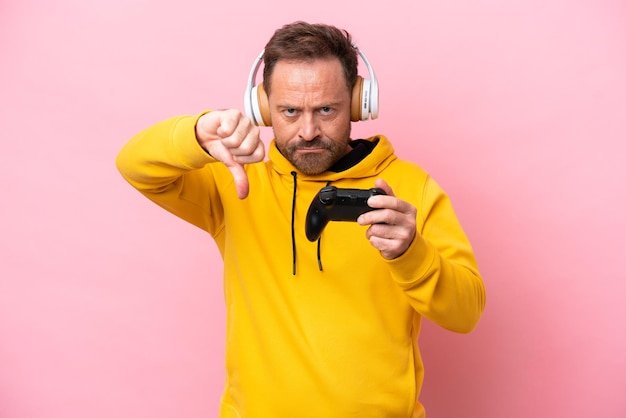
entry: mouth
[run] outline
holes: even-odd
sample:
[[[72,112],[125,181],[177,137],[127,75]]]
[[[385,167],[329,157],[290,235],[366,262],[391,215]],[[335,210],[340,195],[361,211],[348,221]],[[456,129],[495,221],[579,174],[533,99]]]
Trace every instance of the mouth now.
[[[326,148],[320,147],[307,147],[303,148],[299,148],[298,147],[297,152],[305,154],[312,153],[320,153],[326,151]]]

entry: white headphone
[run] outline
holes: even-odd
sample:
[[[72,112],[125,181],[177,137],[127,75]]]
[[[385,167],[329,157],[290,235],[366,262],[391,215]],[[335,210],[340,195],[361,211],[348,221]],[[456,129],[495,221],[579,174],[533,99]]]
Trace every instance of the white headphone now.
[[[364,121],[370,118],[374,119],[378,117],[379,98],[378,89],[378,83],[372,67],[364,54],[353,44],[352,46],[356,49],[366,66],[369,73],[369,79],[365,79],[358,75],[352,92],[351,111],[351,121]],[[271,121],[268,98],[261,82],[259,85],[254,85],[257,73],[261,65],[264,53],[263,49],[255,60],[251,69],[244,98],[244,103],[246,115],[257,125],[262,126],[271,126]]]

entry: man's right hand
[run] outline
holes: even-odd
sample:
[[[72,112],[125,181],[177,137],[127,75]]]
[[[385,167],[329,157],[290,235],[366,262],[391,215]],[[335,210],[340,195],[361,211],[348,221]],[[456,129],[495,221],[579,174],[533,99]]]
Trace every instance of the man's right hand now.
[[[237,110],[229,110],[213,111],[201,116],[196,125],[196,137],[199,144],[214,158],[226,165],[233,175],[239,199],[247,198],[249,186],[247,175],[242,165],[264,161],[265,153],[264,145],[260,138],[260,129],[247,117]]]

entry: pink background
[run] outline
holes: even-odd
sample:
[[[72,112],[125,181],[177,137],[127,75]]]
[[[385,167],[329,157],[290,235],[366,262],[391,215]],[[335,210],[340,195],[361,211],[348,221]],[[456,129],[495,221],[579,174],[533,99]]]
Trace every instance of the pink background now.
[[[354,137],[384,132],[395,144],[399,154],[423,165],[449,192],[476,251],[488,291],[487,309],[476,331],[469,335],[451,334],[426,323],[421,340],[427,371],[422,399],[431,418],[626,417],[625,209],[626,69],[626,3],[622,0],[533,0],[519,1],[481,0],[318,2],[269,1],[252,3],[189,0],[5,1],[0,2],[0,170],[2,178],[0,216],[0,418],[215,417],[223,380],[224,313],[221,284],[221,262],[209,236],[157,208],[127,186],[115,170],[114,158],[121,145],[137,131],[166,117],[225,107],[243,108],[243,90],[252,61],[276,27],[298,19],[335,24],[350,30],[374,66],[381,86],[381,118],[354,126]]]

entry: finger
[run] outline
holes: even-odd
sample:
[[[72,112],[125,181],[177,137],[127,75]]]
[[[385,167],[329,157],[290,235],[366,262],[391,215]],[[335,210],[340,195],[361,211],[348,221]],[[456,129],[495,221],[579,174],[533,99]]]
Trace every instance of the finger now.
[[[391,187],[382,179],[376,179],[375,186],[384,190],[387,195],[376,195],[369,198],[367,202],[370,207],[378,209],[389,209],[414,218],[416,214],[416,208],[411,204],[395,196]]]
[[[402,228],[395,228],[378,225],[372,225],[368,230],[366,235],[372,246],[379,250],[382,256],[387,259],[393,259],[404,253],[410,245],[415,237],[415,234],[409,230]]]
[[[264,157],[264,148],[257,128],[245,133],[242,139],[236,139],[229,138],[223,142],[229,148],[232,154],[238,156],[243,156]],[[233,136],[238,135],[236,132]]]
[[[250,153],[243,154],[241,155],[237,155],[234,149],[230,150],[233,156],[233,160],[241,164],[250,164],[260,162],[264,160],[265,156],[265,149],[264,145],[262,141],[259,141],[255,144],[256,148]]]
[[[405,241],[413,239],[413,234],[411,228],[400,225],[396,225],[384,224],[376,223],[378,224],[373,224],[367,229],[366,234],[368,238],[376,237],[380,239]]]
[[[369,238],[371,245],[379,251],[383,258],[390,260],[396,258],[400,255],[404,253],[406,250],[399,241],[391,240],[373,236],[374,237]]]
[[[242,153],[251,152],[255,147],[256,142],[260,141],[260,128],[252,123],[250,119],[239,114],[236,118],[228,119],[224,119],[224,125],[218,129],[218,132],[222,138],[222,142],[226,147]]]
[[[394,196],[389,196],[380,195],[368,198],[368,205],[376,210],[366,212],[359,216],[357,222],[362,225],[380,224],[393,225],[405,225],[410,228],[414,228],[417,210],[413,205]]]
[[[379,207],[374,207],[378,210],[369,211],[362,214],[357,218],[357,222],[361,225],[371,225],[378,224],[395,225],[395,215],[394,211],[386,209]]]
[[[236,131],[239,127],[240,121],[243,117],[241,113],[236,110],[232,109],[230,110],[224,110],[219,113],[219,125],[217,128],[216,133],[222,138],[226,138],[232,136]]]

